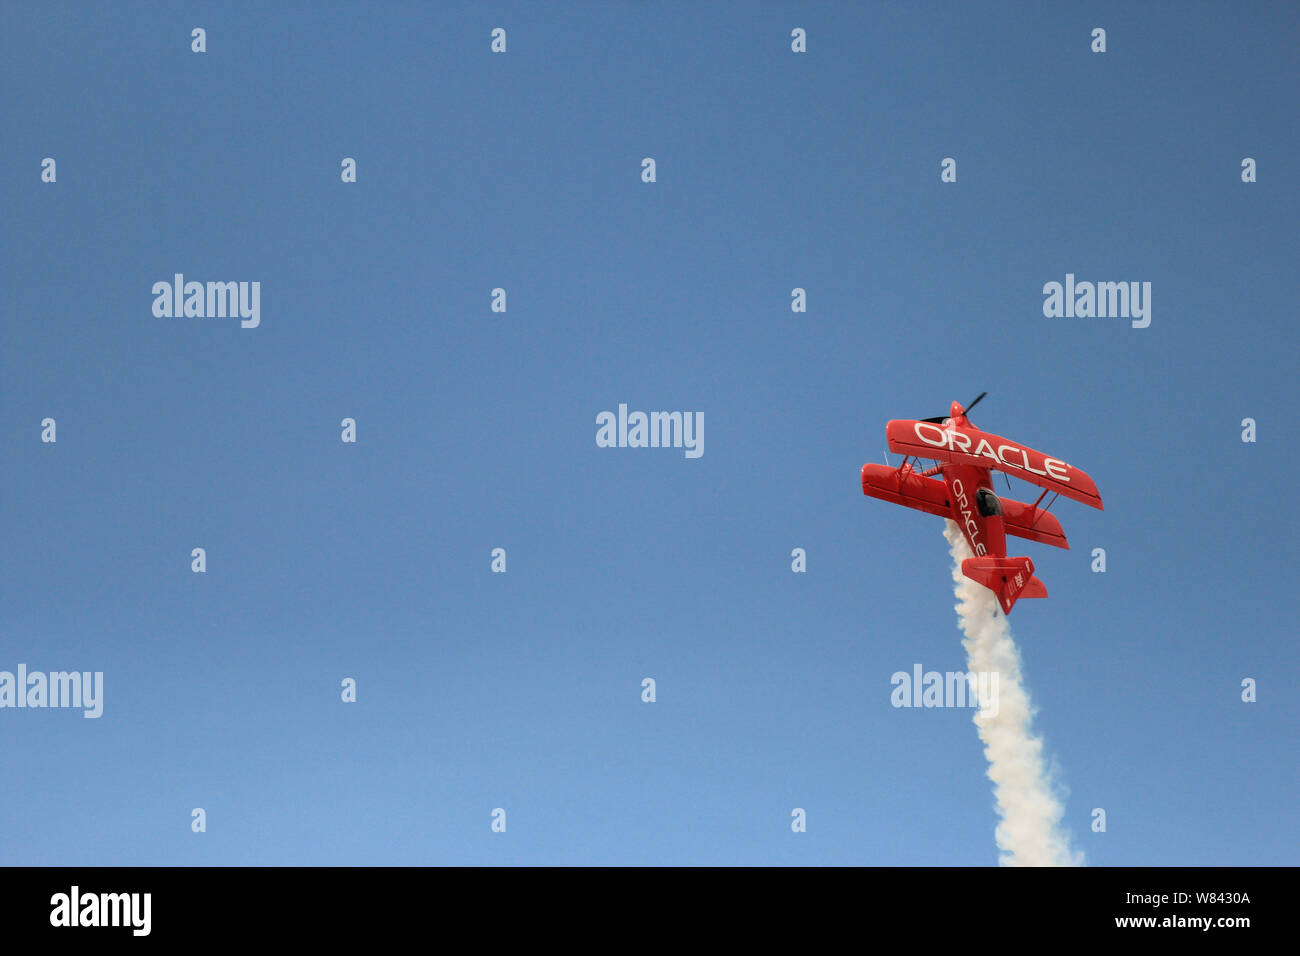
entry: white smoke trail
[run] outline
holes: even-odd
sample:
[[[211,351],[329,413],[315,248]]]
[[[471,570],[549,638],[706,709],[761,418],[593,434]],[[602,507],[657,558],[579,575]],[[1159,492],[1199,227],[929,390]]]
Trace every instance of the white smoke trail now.
[[[1020,655],[994,593],[961,573],[961,562],[972,554],[958,526],[948,519],[945,532],[955,563],[953,574],[958,601],[957,610],[970,672],[997,674],[997,704],[986,708],[983,701],[974,718],[985,752],[1000,820],[995,834],[1000,864],[1006,866],[1077,866],[1083,863],[1082,855],[1071,848],[1069,834],[1060,826],[1064,808],[1054,793],[1044,760],[1042,740],[1031,731],[1032,709],[1027,691],[1022,684]]]

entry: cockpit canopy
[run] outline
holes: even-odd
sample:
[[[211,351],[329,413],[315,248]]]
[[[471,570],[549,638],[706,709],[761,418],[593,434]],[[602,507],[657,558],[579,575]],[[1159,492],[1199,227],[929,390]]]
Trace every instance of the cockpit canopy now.
[[[987,488],[979,488],[976,494],[977,506],[980,514],[986,517],[1003,514],[1003,509],[1000,500],[993,491]]]

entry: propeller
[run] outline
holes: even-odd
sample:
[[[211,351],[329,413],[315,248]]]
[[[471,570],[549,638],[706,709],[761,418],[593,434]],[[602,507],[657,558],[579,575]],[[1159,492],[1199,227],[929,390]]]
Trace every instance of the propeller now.
[[[962,413],[968,415],[969,411],[987,395],[987,392],[982,392],[964,408]],[[919,420],[929,423],[942,424],[951,417],[946,415],[929,418]]]

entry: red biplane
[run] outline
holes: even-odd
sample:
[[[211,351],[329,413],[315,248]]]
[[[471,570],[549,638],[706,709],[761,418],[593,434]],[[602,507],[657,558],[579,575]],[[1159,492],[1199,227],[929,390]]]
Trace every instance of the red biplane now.
[[[973,428],[966,414],[987,393],[982,393],[965,408],[953,401],[949,416],[917,420],[894,420],[887,423],[888,448],[905,456],[900,468],[866,463],[861,470],[862,489],[866,495],[951,519],[960,527],[975,556],[962,561],[962,574],[995,592],[1004,611],[1009,613],[1019,598],[1047,598],[1047,589],[1035,575],[1033,562],[1027,557],[1007,557],[1006,540],[1008,534],[1063,548],[1069,547],[1059,521],[1047,511],[1055,497],[1043,508],[1038,507],[1049,491],[1102,510],[1102,502],[1092,479],[1080,469],[1015,442]],[[996,495],[990,479],[994,469],[1044,488],[1032,505]],[[917,470],[923,460],[933,461],[933,466]]]

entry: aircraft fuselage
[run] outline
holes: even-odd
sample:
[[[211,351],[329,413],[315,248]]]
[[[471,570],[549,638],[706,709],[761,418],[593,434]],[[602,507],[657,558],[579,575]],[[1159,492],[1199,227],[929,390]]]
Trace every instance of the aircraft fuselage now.
[[[961,529],[974,555],[978,557],[989,556],[1006,557],[1006,538],[1003,517],[995,514],[987,516],[981,513],[978,502],[979,489],[985,489],[992,494],[991,470],[966,465],[944,465],[941,471],[953,512],[953,519]]]

